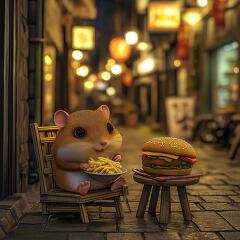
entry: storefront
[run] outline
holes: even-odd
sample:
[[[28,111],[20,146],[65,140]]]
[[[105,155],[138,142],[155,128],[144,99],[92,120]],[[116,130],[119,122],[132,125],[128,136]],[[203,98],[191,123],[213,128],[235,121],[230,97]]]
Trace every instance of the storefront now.
[[[239,111],[239,101],[240,103],[239,88],[240,84],[239,80],[239,68],[240,64],[239,59],[239,42],[240,36],[239,31],[235,31],[239,28],[240,12],[240,5],[238,1],[226,1],[223,9],[221,13],[221,18],[216,18],[214,14],[214,8],[207,9],[203,15],[203,18],[195,29],[195,34],[193,34],[193,41],[195,45],[199,47],[197,51],[199,56],[200,64],[194,68],[194,70],[199,80],[195,91],[198,92],[198,99],[202,101],[198,101],[198,108],[201,112],[224,113],[233,113]],[[191,62],[194,62],[193,57]]]
[[[231,42],[220,47],[213,51],[211,55],[211,78],[213,81],[213,87],[214,91],[212,92],[212,96],[213,108],[215,111],[234,112],[238,111],[239,89],[239,77],[238,42]]]

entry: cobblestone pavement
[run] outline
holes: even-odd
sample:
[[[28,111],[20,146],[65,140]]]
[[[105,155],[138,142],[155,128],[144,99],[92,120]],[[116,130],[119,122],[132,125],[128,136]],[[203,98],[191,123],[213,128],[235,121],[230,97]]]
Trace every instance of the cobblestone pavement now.
[[[172,201],[172,212],[170,222],[168,226],[160,225],[158,221],[159,209],[156,216],[152,216],[146,213],[144,219],[137,219],[135,216],[142,188],[143,187],[133,181],[131,169],[141,167],[140,157],[142,144],[154,135],[144,129],[127,129],[123,130],[124,144],[123,148],[124,164],[129,170],[127,177],[129,185],[129,194],[128,198],[130,206],[130,211],[124,201],[123,205],[126,216],[121,220],[115,218],[114,209],[106,209],[102,208],[101,212],[92,209],[91,217],[92,219],[90,223],[86,225],[80,223],[79,216],[68,214],[44,216],[40,214],[40,205],[35,193],[29,193],[29,200],[32,207],[30,212],[23,218],[21,222],[9,235],[7,239],[67,239],[72,240],[76,239],[109,240],[131,239],[140,240],[146,239],[147,240],[169,239],[174,240],[181,239],[188,240],[192,239],[203,240],[208,239],[212,240],[219,239],[235,240],[240,239],[240,160],[230,161],[227,157],[227,152],[214,150],[208,146],[199,144],[195,146],[198,154],[199,162],[195,165],[195,170],[201,170],[205,175],[201,179],[200,183],[196,185],[188,187],[190,206],[193,218],[191,222],[184,222],[180,208],[179,200],[174,188],[171,193]]]

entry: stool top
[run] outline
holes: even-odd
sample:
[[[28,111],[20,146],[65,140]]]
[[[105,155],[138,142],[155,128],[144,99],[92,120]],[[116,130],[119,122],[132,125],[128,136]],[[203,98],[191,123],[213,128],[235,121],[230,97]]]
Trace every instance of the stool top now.
[[[167,180],[163,182],[162,182],[147,178],[136,173],[134,173],[133,177],[136,182],[142,184],[146,185],[161,186],[184,186],[191,185],[195,184],[199,182],[200,177],[189,178],[174,180]]]

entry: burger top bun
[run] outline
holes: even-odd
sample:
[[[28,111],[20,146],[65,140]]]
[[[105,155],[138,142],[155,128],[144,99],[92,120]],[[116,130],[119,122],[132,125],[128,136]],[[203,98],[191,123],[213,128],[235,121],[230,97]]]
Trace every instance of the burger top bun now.
[[[179,156],[184,156],[192,158],[196,158],[196,153],[194,149],[189,143],[184,140],[178,138],[166,137],[156,137],[158,138],[153,138],[148,141],[143,145],[142,150],[144,152],[151,152],[162,153],[171,154]]]

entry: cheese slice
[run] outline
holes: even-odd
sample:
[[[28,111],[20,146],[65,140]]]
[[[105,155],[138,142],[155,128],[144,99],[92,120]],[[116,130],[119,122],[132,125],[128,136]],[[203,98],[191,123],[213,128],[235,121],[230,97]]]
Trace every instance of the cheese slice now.
[[[177,159],[180,157],[175,155],[163,153],[151,152],[143,151],[145,152],[141,152],[146,155],[157,156],[163,156],[168,157],[173,159]]]

